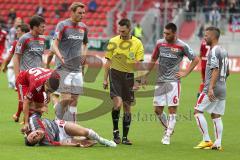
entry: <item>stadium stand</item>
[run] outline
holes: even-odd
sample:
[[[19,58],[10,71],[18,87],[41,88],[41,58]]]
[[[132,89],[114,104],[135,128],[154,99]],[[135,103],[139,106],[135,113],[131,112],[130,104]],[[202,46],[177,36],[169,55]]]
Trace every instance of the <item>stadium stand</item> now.
[[[107,26],[107,22],[106,18],[107,12],[108,12],[116,5],[119,0],[96,0],[98,6],[96,11],[95,13],[89,12],[87,12],[83,21],[89,26],[89,36],[91,37],[106,36],[104,32],[104,28]],[[35,11],[39,3],[39,0],[1,0],[0,7],[0,17],[1,15],[6,22],[7,22],[8,17],[8,13],[11,8],[15,9],[17,13],[17,16],[19,16],[23,18],[25,22],[28,22],[30,17],[35,14]],[[42,1],[43,3],[43,7],[47,10],[44,14],[44,18],[46,19],[47,25],[47,30],[49,34],[53,29],[54,31],[55,26],[58,22],[59,21],[68,17],[69,16],[69,12],[60,12],[60,17],[58,18],[55,17],[55,10],[59,9],[64,1],[65,0],[53,0],[49,1]],[[82,3],[86,4],[87,7],[89,0],[81,0]],[[71,4],[75,0],[66,0],[67,4]]]

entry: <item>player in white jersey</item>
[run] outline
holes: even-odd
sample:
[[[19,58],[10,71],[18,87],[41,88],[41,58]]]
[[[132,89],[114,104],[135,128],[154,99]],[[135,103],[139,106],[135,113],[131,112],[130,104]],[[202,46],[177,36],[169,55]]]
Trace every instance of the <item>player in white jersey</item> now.
[[[170,23],[165,26],[164,31],[164,39],[158,40],[152,55],[151,63],[149,65],[149,72],[145,75],[147,76],[150,72],[154,66],[156,61],[159,60],[158,76],[157,79],[155,89],[153,104],[155,108],[155,112],[162,124],[165,129],[165,133],[162,139],[162,144],[170,144],[170,137],[173,133],[176,121],[176,116],[177,108],[179,104],[180,92],[180,79],[187,76],[194,68],[198,63],[199,59],[194,53],[192,49],[185,43],[176,37],[176,33],[177,29],[176,25],[174,23]],[[180,70],[180,63],[185,55],[188,59],[192,61],[190,65],[184,72]],[[167,118],[166,114],[163,112],[164,106],[168,106],[169,117]]]
[[[222,140],[223,125],[221,117],[224,113],[225,109],[226,87],[226,80],[229,74],[228,59],[228,54],[226,50],[218,44],[219,36],[220,38],[220,30],[215,27],[208,27],[205,33],[205,37],[206,42],[211,48],[211,49],[207,57],[207,64],[205,74],[204,88],[197,101],[194,114],[196,119],[197,124],[201,133],[202,133],[203,139],[195,148],[200,149],[209,149],[222,150],[221,140]],[[211,114],[211,117],[214,125],[215,135],[215,141],[213,144],[209,136],[208,129],[208,125],[203,113],[205,111]]]
[[[67,121],[71,121],[75,122],[77,121],[76,117],[77,113],[77,103],[79,95],[82,94],[83,84],[82,70],[81,57],[86,54],[87,50],[87,45],[88,41],[87,34],[87,29],[85,24],[81,22],[82,19],[85,13],[85,5],[79,2],[73,2],[71,6],[70,5],[71,14],[70,18],[65,20],[58,23],[55,34],[53,44],[53,50],[57,57],[56,61],[57,69],[61,75],[60,86],[58,90],[61,94],[61,99],[59,104],[55,107],[60,108],[61,112],[58,117],[59,119],[63,119]]]

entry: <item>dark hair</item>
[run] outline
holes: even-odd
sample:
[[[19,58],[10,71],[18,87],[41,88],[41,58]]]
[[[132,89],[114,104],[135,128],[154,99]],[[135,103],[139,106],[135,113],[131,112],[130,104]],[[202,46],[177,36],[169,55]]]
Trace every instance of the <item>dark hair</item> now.
[[[216,38],[219,39],[220,35],[220,29],[216,27],[212,26],[209,27],[208,28],[207,26],[206,31],[213,31],[214,33]]]
[[[32,17],[31,18],[29,22],[30,27],[32,30],[34,26],[38,27],[42,24],[40,23],[45,23],[45,21],[43,17],[36,15],[35,15]]]
[[[120,20],[118,24],[121,26],[127,26],[127,28],[130,28],[131,27],[131,23],[129,19],[125,18],[124,18]]]
[[[172,30],[173,33],[176,33],[177,29],[177,26],[173,23],[168,23],[165,27],[165,29]]]
[[[74,12],[78,9],[77,8],[81,7],[79,8],[85,8],[85,5],[83,3],[79,2],[73,2],[69,8],[69,9]]]
[[[17,28],[20,28],[22,32],[26,33],[30,31],[29,28],[30,27],[26,24],[20,24],[22,25],[18,25]]]
[[[33,143],[29,142],[27,138],[28,137],[24,137],[25,145],[28,146],[34,146],[39,142]]]
[[[49,87],[50,87],[52,91],[56,91],[58,89],[60,82],[60,75],[56,72],[58,71],[53,71],[49,79],[48,78]]]

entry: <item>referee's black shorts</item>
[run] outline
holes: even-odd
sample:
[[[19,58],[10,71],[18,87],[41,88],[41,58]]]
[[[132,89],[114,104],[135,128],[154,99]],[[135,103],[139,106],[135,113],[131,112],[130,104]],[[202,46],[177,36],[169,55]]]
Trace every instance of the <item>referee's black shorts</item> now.
[[[132,73],[122,72],[114,69],[110,69],[109,77],[110,81],[110,97],[113,98],[117,96],[121,97],[124,102],[128,102],[129,103],[134,102],[134,93],[133,89],[134,81],[134,73]]]

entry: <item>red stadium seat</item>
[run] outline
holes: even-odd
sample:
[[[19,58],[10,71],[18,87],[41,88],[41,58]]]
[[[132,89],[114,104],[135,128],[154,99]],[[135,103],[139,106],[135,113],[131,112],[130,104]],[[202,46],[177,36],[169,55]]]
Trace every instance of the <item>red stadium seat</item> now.
[[[105,13],[99,13],[98,15],[98,19],[102,19],[106,18]]]
[[[97,27],[101,25],[101,20],[97,19],[96,21],[95,19],[95,26],[97,26]]]
[[[112,7],[115,6],[116,2],[114,0],[110,0],[112,1],[109,1],[107,5]]]
[[[8,14],[8,10],[2,10],[1,13],[2,16],[7,16]]]
[[[96,19],[97,19],[99,14],[97,13],[92,13],[91,18]]]
[[[56,25],[59,21],[60,20],[56,18],[52,18],[51,24]]]
[[[5,8],[4,4],[2,3],[0,3],[0,8],[1,10]]]
[[[93,19],[89,19],[87,22],[88,27],[89,26],[93,26],[94,24],[94,20]]]
[[[45,18],[46,24],[48,24],[46,25],[51,24],[52,18]]]
[[[21,17],[28,17],[28,11],[21,11],[20,13]]]
[[[46,7],[46,10],[49,11],[53,11],[54,13],[55,9],[55,6],[54,5],[50,5]]]
[[[85,18],[83,19],[90,28],[89,32],[99,33],[102,35],[105,27],[107,26],[107,22],[106,17],[107,13],[121,0],[96,0],[96,1],[98,5],[97,12],[93,13],[88,13],[88,11],[85,15]],[[8,13],[11,8],[15,8],[16,11],[19,16],[23,17],[24,21],[28,24],[30,17],[34,15],[36,9],[39,4],[39,0],[0,0],[0,14],[4,19],[8,19],[7,17]],[[46,1],[48,0],[43,0],[43,5],[46,9],[44,16],[47,24],[46,28],[48,29],[49,34],[51,32],[49,30],[52,30],[59,21],[64,19],[69,18],[70,14],[68,11],[61,14],[59,19],[55,18],[55,9],[60,7],[60,6],[65,0],[54,0]],[[81,0],[81,2],[85,4],[87,9],[87,6],[89,2],[89,0]],[[69,4],[70,4],[75,1],[73,0],[67,0],[65,1]],[[97,34],[92,35],[96,37],[100,36]]]
[[[106,25],[107,27],[107,21],[106,20],[102,20],[100,24],[100,25],[105,27]]]

